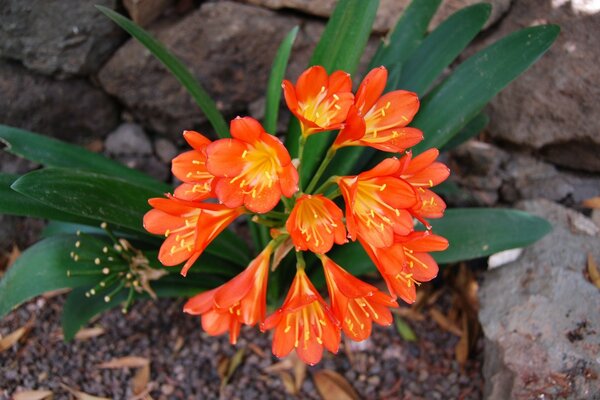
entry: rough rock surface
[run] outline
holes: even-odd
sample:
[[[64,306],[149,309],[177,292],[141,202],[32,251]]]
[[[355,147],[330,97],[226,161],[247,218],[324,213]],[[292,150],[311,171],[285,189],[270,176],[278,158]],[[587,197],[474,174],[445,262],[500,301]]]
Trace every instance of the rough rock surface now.
[[[241,0],[249,3],[275,9],[295,9],[313,15],[324,17],[330,16],[336,4],[336,0]],[[378,32],[386,32],[393,28],[398,19],[411,0],[381,0],[374,25],[374,30]],[[461,8],[481,2],[478,0],[443,0],[441,5],[431,24],[432,29],[454,12]],[[486,27],[499,20],[509,8],[512,0],[488,0],[487,2],[492,4],[493,10]]]
[[[166,26],[155,26],[151,29],[158,39],[182,59],[217,102],[217,106],[227,115],[243,112],[248,104],[260,97],[265,91],[268,73],[279,43],[287,32],[300,23],[299,19],[280,15],[261,8],[224,1],[216,3],[205,3],[200,8],[174,24]],[[181,85],[153,56],[133,39],[120,48],[101,71],[99,77],[104,88],[123,102],[141,124],[154,131],[179,137],[182,130],[196,128],[206,120],[196,104]],[[315,40],[312,36],[316,30],[312,29],[301,32],[297,40],[298,46],[295,50],[295,59],[304,59],[299,65],[306,65],[309,56],[308,52]],[[288,71],[292,77],[300,71]]]
[[[79,78],[61,81],[57,81],[44,76],[31,73],[24,68],[13,63],[0,63],[0,123],[51,135],[59,138],[81,143],[88,142],[91,138],[104,136],[118,124],[119,113],[115,104],[107,95],[84,80]]]
[[[485,337],[484,374],[486,381],[485,394],[488,399],[513,399],[548,398],[589,399],[600,398],[600,290],[587,280],[585,274],[587,253],[591,252],[596,260],[600,260],[600,237],[584,233],[588,229],[582,229],[590,220],[578,213],[546,200],[525,201],[520,206],[525,210],[546,218],[553,224],[553,231],[533,246],[526,249],[520,259],[503,267],[488,272],[479,292],[481,305],[480,318]]]
[[[79,75],[95,72],[110,54],[121,42],[125,36],[121,29],[97,10],[93,5],[102,5],[112,9],[116,8],[117,0],[50,0],[40,1],[4,0],[0,8],[0,56],[21,61],[27,68],[43,74]]]
[[[554,163],[576,169],[600,172],[600,136],[598,132],[600,121],[600,71],[598,64],[600,49],[597,39],[600,35],[600,11],[584,7],[586,3],[597,3],[580,1],[521,0],[516,1],[509,14],[489,40],[495,40],[517,29],[540,23],[554,23],[560,25],[561,33],[552,47],[537,64],[498,95],[490,107],[491,125],[490,133],[496,138],[539,150],[544,157]]]
[[[585,173],[577,173],[570,171],[563,171],[552,165],[526,153],[513,151],[509,152],[491,144],[472,140],[453,150],[450,154],[450,166],[454,173],[451,178],[461,186],[467,188],[473,197],[469,204],[490,206],[500,202],[512,204],[520,200],[527,199],[543,198],[569,205],[578,205],[584,200],[597,196],[600,192],[600,177]]]

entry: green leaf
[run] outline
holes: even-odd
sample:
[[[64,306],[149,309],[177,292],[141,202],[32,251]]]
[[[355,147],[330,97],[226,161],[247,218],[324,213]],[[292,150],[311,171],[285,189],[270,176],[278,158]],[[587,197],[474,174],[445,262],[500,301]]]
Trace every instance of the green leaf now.
[[[413,0],[403,13],[394,28],[382,42],[379,46],[370,64],[370,68],[374,68],[382,65],[388,68],[390,75],[401,69],[404,62],[410,57],[414,50],[418,47],[426,33],[430,22],[442,1],[440,0]]]
[[[276,133],[278,115],[279,111],[282,89],[281,85],[286,71],[291,51],[299,29],[297,25],[289,32],[280,44],[271,69],[267,90],[265,108],[265,114],[264,127],[266,131],[272,134]]]
[[[417,337],[416,335],[408,323],[404,319],[397,315],[394,317],[395,321],[395,325],[398,332],[402,338],[406,341],[416,341]]]
[[[55,168],[48,168],[31,172],[18,179],[11,187],[17,192],[63,211],[102,222],[106,222],[138,231],[145,232],[142,226],[142,217],[150,208],[147,202],[149,198],[163,195],[160,191],[152,191],[144,187],[138,186],[126,181],[90,172]]]
[[[310,61],[310,65],[322,65],[330,74],[336,70],[343,70],[351,74],[355,72],[369,37],[379,3],[379,0],[371,0],[367,2],[363,0],[339,0],[321,38],[317,45]],[[330,134],[323,132],[309,138],[301,165],[302,188],[310,180],[322,159],[327,148],[333,139]],[[286,146],[294,158],[298,155],[298,139],[300,135],[300,127],[293,117],[286,139]]]
[[[491,10],[491,5],[486,3],[480,3],[460,10],[452,15],[427,36],[416,50],[404,64],[402,70],[401,77],[397,83],[396,88],[416,92],[420,98],[450,63],[454,60],[479,32],[489,17]]]
[[[473,137],[479,134],[486,128],[489,123],[489,119],[488,115],[484,113],[480,113],[467,124],[464,128],[442,147],[441,151],[447,151],[452,149],[464,143]]]
[[[12,309],[27,300],[49,291],[92,284],[98,280],[97,276],[90,275],[84,276],[67,276],[67,269],[88,270],[97,269],[90,257],[88,262],[82,260],[76,263],[70,258],[70,254],[78,237],[74,236],[57,236],[43,240],[26,249],[5,274],[0,282],[0,318],[4,317]]]
[[[28,216],[37,218],[54,219],[63,221],[83,223],[91,223],[96,224],[93,220],[81,217],[62,211],[23,195],[11,189],[11,185],[20,177],[16,175],[4,174],[0,174],[0,197],[2,200],[0,203],[0,213],[21,216]]]
[[[171,187],[139,171],[127,167],[96,153],[91,152],[81,147],[64,142],[39,134],[0,124],[0,142],[6,146],[4,150],[21,157],[51,167],[56,167],[76,169],[100,173],[134,182],[138,185],[163,192],[170,191]]]
[[[104,302],[104,296],[100,294],[94,296],[86,297],[85,294],[89,287],[83,288],[76,288],[69,294],[63,306],[62,319],[62,324],[64,339],[66,341],[71,341],[75,336],[78,331],[86,325],[88,321],[97,315],[112,308],[116,307],[127,298],[127,291],[124,290],[115,295],[109,302]]]
[[[229,136],[229,131],[228,126],[224,118],[217,108],[215,103],[204,89],[192,74],[178,58],[167,50],[164,46],[151,35],[132,21],[116,12],[105,7],[96,5],[96,8],[112,20],[136,39],[150,51],[176,78],[185,88],[190,94],[204,113],[218,136],[223,137]]]
[[[414,148],[413,152],[417,154],[431,147],[440,148],[445,144],[479,113],[491,98],[532,65],[548,50],[556,38],[560,29],[555,25],[543,25],[523,29],[513,33],[477,53],[458,66],[455,71],[423,100],[420,111],[411,125],[420,129],[425,133],[425,140]]]
[[[446,251],[431,253],[438,263],[449,263],[483,257],[505,250],[527,246],[535,242],[550,232],[552,228],[549,222],[544,219],[519,210],[487,208],[448,209],[443,218],[429,221],[433,227],[433,232],[448,239],[450,245]]]

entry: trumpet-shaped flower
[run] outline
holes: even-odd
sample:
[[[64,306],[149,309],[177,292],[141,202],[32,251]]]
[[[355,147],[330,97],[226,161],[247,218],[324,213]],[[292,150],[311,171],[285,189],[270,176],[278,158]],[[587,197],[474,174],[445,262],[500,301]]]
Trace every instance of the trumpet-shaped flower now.
[[[265,320],[267,281],[270,257],[272,253],[272,246],[267,246],[249,265],[244,271],[226,283],[212,290],[197,295],[188,300],[184,307],[184,312],[194,315],[201,315],[202,328],[209,334],[215,336],[229,331],[231,344],[236,344],[242,323],[251,326]]]
[[[337,352],[341,338],[338,322],[321,296],[309,280],[304,270],[300,269],[296,274],[287,296],[281,308],[267,318],[261,326],[262,331],[274,328],[272,351],[274,355],[280,358],[285,356],[295,349],[300,359],[311,365],[318,363],[322,357],[323,347],[333,353]]]
[[[342,71],[337,71],[328,76],[326,70],[321,66],[314,66],[309,68],[300,75],[295,86],[289,80],[284,80],[282,85],[286,102],[289,109],[300,121],[303,135],[307,136],[318,132],[335,129],[339,129],[346,118],[349,109],[353,102],[354,97],[351,91],[352,87],[352,82],[349,74]]]
[[[181,274],[185,276],[192,265],[202,253],[211,241],[215,239],[232,221],[243,213],[244,209],[240,207],[232,208],[217,204],[204,203],[184,201],[173,197],[167,198],[153,198],[148,201],[153,208],[145,214],[143,223],[145,229],[151,233],[164,235],[166,238],[160,249],[158,257],[160,262],[167,267],[177,265],[185,261]]]
[[[400,161],[395,158],[387,158],[372,169],[355,176],[340,177],[337,181],[346,204],[346,223],[349,235],[353,241],[360,237],[365,241],[375,247],[389,247],[393,242],[394,234],[406,235],[413,230],[413,222],[410,213],[406,210],[417,204],[417,196],[414,189],[410,184],[394,175],[400,167]]]
[[[318,254],[323,254],[329,251],[332,247],[334,243],[342,244],[347,242],[346,235],[346,231],[343,222],[343,213],[334,202],[321,195],[302,195],[297,199],[294,207],[290,214],[286,224],[286,229],[290,234],[297,251],[304,250],[309,250]]]
[[[350,274],[326,256],[321,256],[333,312],[337,319],[341,322],[344,333],[353,340],[360,341],[367,339],[371,335],[372,321],[384,326],[390,325],[394,320],[389,308],[398,306],[395,300],[391,297]]]
[[[350,110],[345,124],[334,143],[334,147],[338,148],[348,146],[369,146],[387,152],[402,152],[406,149],[415,145],[423,139],[423,134],[419,129],[407,127],[419,109],[419,101],[417,95],[411,92],[400,90],[393,91],[382,95],[386,85],[387,77],[387,69],[382,66],[369,72],[360,85],[355,97],[353,106]]]
[[[207,170],[217,178],[215,185],[215,192],[219,200],[228,207],[235,208],[243,205],[250,210],[257,213],[264,213],[273,209],[279,201],[281,196],[291,197],[298,189],[298,173],[291,161],[289,153],[280,141],[275,137],[266,133],[260,123],[254,119],[247,117],[242,118],[238,117],[231,122],[232,139],[219,139],[206,147],[207,161]]]
[[[423,282],[429,281],[436,277],[439,269],[437,264],[428,252],[445,250],[448,246],[448,241],[443,237],[426,232],[414,232],[406,236],[396,235],[392,246],[385,248],[377,248],[361,240],[362,245],[384,278],[391,294],[399,296],[403,300],[410,304],[416,302],[416,286]]]
[[[213,196],[213,184],[214,176],[206,169],[206,147],[212,142],[207,138],[198,132],[192,131],[184,131],[183,135],[188,144],[194,149],[181,154],[172,160],[172,169],[173,175],[184,182],[176,188],[174,193],[175,197],[185,200],[194,201],[200,201]]]
[[[436,149],[432,148],[415,157],[409,152],[399,160],[401,165],[396,175],[409,183],[415,188],[420,200],[415,206],[411,208],[411,213],[424,223],[423,218],[441,218],[446,208],[446,204],[439,196],[429,189],[430,188],[441,183],[446,180],[450,173],[449,167],[440,162],[435,162],[440,152]]]

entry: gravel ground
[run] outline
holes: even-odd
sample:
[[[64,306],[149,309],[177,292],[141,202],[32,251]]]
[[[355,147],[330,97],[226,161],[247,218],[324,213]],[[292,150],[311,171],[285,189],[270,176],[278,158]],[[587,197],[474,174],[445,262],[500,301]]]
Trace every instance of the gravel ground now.
[[[48,299],[39,298],[20,307],[0,322],[0,334],[5,335],[22,326],[35,315],[34,328],[22,342],[0,354],[0,399],[7,399],[16,391],[27,389],[49,389],[55,393],[55,398],[68,398],[67,392],[60,386],[61,382],[86,393],[119,399],[132,398],[131,381],[136,371],[129,369],[98,369],[99,363],[122,356],[141,356],[151,360],[151,396],[156,399],[193,399],[198,398],[253,399],[294,398],[286,392],[278,374],[270,374],[264,370],[278,361],[270,355],[270,337],[253,329],[246,329],[236,348],[230,345],[225,337],[212,338],[202,332],[197,319],[183,314],[181,301],[139,302],[125,317],[117,310],[106,313],[91,325],[105,327],[105,334],[90,339],[64,343],[60,337],[60,312],[64,298],[59,296]],[[299,394],[301,398],[320,399],[310,375],[322,368],[335,370],[346,378],[363,398],[412,399],[481,399],[482,384],[481,367],[481,342],[476,357],[461,368],[454,359],[455,336],[442,330],[432,320],[410,323],[419,338],[417,342],[405,342],[392,327],[376,328],[370,340],[352,346],[349,357],[348,348],[344,345],[337,356],[327,355],[318,366],[309,368]],[[217,369],[219,361],[236,353],[237,349],[247,347],[243,361],[224,388],[220,388],[220,379]]]

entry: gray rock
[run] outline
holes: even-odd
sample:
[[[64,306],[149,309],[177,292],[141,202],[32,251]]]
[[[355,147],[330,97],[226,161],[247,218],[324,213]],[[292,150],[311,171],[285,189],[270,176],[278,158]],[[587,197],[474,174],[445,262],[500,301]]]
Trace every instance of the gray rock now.
[[[31,73],[24,68],[13,63],[0,62],[0,123],[51,135],[69,141],[83,143],[89,142],[93,138],[102,137],[112,130],[118,123],[119,115],[116,105],[105,93],[89,84],[85,79],[74,79],[57,81],[44,76]]]
[[[97,10],[93,5],[102,5],[112,9],[116,8],[117,0],[49,0],[39,1],[6,0],[2,2],[0,17],[0,56],[21,61],[27,68],[43,74],[80,75],[95,72],[121,42],[125,36],[122,30]]]
[[[295,17],[283,16],[261,8],[224,1],[216,3],[205,3],[200,8],[175,23],[154,25],[150,30],[187,65],[215,100],[219,109],[229,116],[244,112],[249,104],[264,94],[269,70],[278,46],[285,34],[301,21]],[[151,130],[179,138],[183,129],[196,129],[207,120],[190,96],[177,80],[147,51],[134,40],[130,40],[116,52],[99,74],[100,83],[108,92],[118,97],[139,122]],[[293,77],[300,73],[298,66],[305,66],[315,41],[312,35],[320,24],[311,22],[300,32],[294,52],[294,66],[287,72]]]
[[[108,135],[105,142],[105,152],[110,155],[152,155],[152,145],[150,140],[144,131],[143,128],[136,124],[132,123],[123,123],[113,132]]]
[[[515,30],[539,23],[554,23],[560,25],[561,33],[549,52],[532,68],[498,95],[490,107],[490,134],[494,137],[536,150],[545,158],[553,163],[575,169],[596,172],[600,171],[600,136],[597,128],[600,124],[600,86],[596,83],[600,81],[600,69],[597,64],[600,54],[597,38],[600,34],[600,14],[586,11],[585,6],[588,2],[579,1],[559,2],[548,0],[516,1],[509,14],[485,43],[490,42]]]
[[[485,393],[487,399],[532,398],[545,398],[590,399],[600,396],[600,313],[600,291],[585,278],[587,252],[591,252],[596,259],[600,260],[599,236],[591,236],[574,229],[574,221],[588,218],[578,213],[546,200],[533,200],[521,203],[520,208],[550,220],[554,228],[552,232],[534,245],[526,249],[520,259],[503,267],[487,272],[479,293],[481,306],[479,315],[485,337],[484,376],[486,380]]]
[[[158,17],[166,9],[175,1],[172,0],[124,0],[123,3],[133,21],[142,26],[146,26]]]
[[[280,9],[295,9],[313,15],[324,17],[329,17],[334,9],[336,2],[335,0],[241,0],[248,3],[279,10]],[[407,6],[410,4],[411,0],[381,0],[377,13],[373,29],[377,32],[386,32],[393,28],[398,19]],[[432,20],[431,28],[434,28],[450,15],[459,9],[480,2],[479,0],[443,0],[443,1],[437,13]],[[499,20],[502,16],[509,8],[512,0],[491,0],[486,2],[493,4],[493,10],[486,27]]]
[[[178,153],[176,146],[170,141],[166,139],[162,138],[157,138],[154,143],[154,149],[157,156],[162,162],[169,164],[172,160]]]

